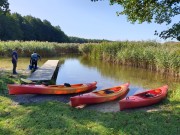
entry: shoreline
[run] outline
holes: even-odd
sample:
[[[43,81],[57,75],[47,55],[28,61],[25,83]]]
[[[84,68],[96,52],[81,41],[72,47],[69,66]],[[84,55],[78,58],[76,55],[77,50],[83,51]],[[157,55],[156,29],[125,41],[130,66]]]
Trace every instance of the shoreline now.
[[[29,94],[26,94],[22,95],[8,95],[11,99],[13,102],[13,104],[31,104],[52,101],[56,101],[61,102],[67,104],[69,103],[70,99],[70,97],[77,95],[78,94],[62,95],[47,95]],[[119,100],[121,99],[117,99],[115,100],[110,102],[106,102],[97,104],[88,105],[83,108],[77,108],[80,109],[84,109],[96,111],[103,112],[103,113],[112,112],[117,113],[115,112],[120,112],[119,107]],[[27,70],[19,70],[19,74],[17,75],[10,74],[11,70],[6,69],[6,70],[0,70],[1,71],[2,71],[1,74],[5,73],[6,72],[8,73],[10,77],[17,78],[17,79],[21,76],[27,76],[26,72],[25,71]],[[150,106],[148,107],[146,107],[137,109],[133,109],[122,111],[125,112],[130,112],[134,110],[142,110],[148,112],[150,112],[160,110],[158,107]]]

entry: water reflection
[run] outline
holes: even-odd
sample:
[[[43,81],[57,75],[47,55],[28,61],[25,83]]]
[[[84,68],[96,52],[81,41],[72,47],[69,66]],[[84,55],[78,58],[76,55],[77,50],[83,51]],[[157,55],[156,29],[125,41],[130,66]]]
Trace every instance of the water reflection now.
[[[30,58],[25,58],[19,57],[18,60],[17,67],[17,71],[20,70],[28,69],[28,67],[30,63]],[[12,65],[11,58],[1,58],[0,56],[0,68],[4,69],[8,69],[11,70],[12,69]],[[40,62],[40,59],[38,62],[38,66],[40,66],[44,64],[49,58],[42,58]]]
[[[172,86],[178,81],[173,78],[167,77],[153,72],[147,71],[143,69],[139,69],[135,68],[112,64],[110,63],[105,63],[101,61],[97,61],[87,59],[80,57],[78,58],[69,58],[65,60],[64,64],[61,65],[56,82],[57,84],[68,83],[80,83],[96,81],[98,82],[96,90],[97,90],[110,87],[119,85],[128,82],[130,82],[130,90],[128,94],[128,96],[138,92],[152,88],[155,88],[161,86],[165,84]]]

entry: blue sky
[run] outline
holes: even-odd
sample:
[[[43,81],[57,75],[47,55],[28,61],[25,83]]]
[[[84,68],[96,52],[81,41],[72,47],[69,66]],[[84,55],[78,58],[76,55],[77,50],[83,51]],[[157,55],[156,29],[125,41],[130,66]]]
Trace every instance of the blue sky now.
[[[121,11],[121,6],[117,5],[109,6],[109,0],[107,0],[96,2],[91,2],[91,0],[9,0],[11,13],[17,12],[23,16],[26,15],[30,15],[34,17],[39,18],[42,20],[46,19],[46,20],[50,21],[53,26],[59,25],[64,32],[69,36],[73,36],[82,38],[93,39],[105,39],[117,41],[123,41],[127,40],[132,41],[140,41],[155,40],[159,42],[164,42],[166,41],[153,34],[156,29],[159,32],[168,28],[165,24],[160,25],[152,23],[150,24],[146,23],[140,24],[132,24],[127,21],[127,16],[117,16],[116,11]],[[174,22],[179,22],[179,17],[173,18]],[[170,40],[165,40],[170,42]]]

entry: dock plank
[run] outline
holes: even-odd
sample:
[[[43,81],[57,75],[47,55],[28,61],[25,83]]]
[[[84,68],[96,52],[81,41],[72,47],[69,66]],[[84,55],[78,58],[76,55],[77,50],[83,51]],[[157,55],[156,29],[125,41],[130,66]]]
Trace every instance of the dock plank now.
[[[49,60],[47,61],[40,67],[27,78],[28,80],[37,81],[43,80],[44,82],[44,80],[48,81],[46,80],[51,80],[54,73],[57,67],[59,60]]]

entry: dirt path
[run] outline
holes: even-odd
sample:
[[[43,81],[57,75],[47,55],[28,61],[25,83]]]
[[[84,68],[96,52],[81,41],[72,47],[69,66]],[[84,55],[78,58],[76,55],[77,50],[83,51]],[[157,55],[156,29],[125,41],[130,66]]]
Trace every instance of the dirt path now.
[[[75,95],[34,95],[29,94],[25,95],[16,95],[12,96],[12,98],[16,103],[21,104],[35,103],[47,101],[57,101],[61,102],[66,103],[68,104],[70,100],[70,97]],[[119,107],[118,100],[116,100],[114,101],[105,103],[90,105],[85,106],[83,109],[87,109],[94,110],[102,112],[117,112],[119,111]]]
[[[75,94],[73,95],[34,95],[28,94],[26,95],[16,95],[12,96],[12,98],[16,104],[23,104],[36,103],[48,101],[57,101],[69,104],[70,98],[71,96],[75,96]],[[104,103],[89,105],[88,105],[80,109],[85,109],[98,111],[103,112],[119,112],[119,99],[114,101]],[[130,112],[136,110],[143,110],[147,112],[157,111],[161,110],[159,108],[155,108],[152,106],[148,107],[146,107],[137,109],[125,110],[125,112]]]

